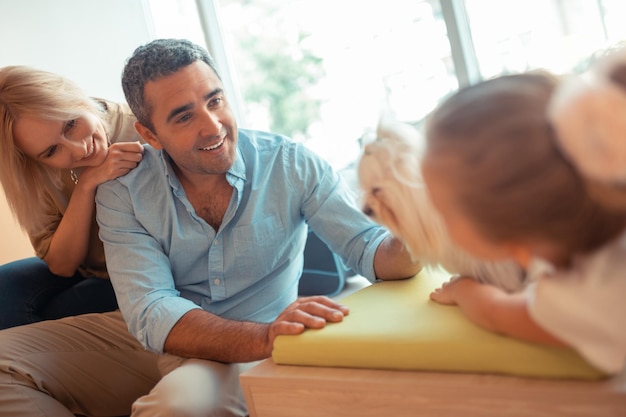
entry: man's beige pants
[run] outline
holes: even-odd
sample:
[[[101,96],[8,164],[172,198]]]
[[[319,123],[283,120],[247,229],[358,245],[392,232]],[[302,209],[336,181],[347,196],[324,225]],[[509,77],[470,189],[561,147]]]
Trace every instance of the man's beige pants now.
[[[255,364],[226,364],[204,360],[186,359],[169,355],[159,355],[146,351],[128,332],[120,311],[110,313],[90,314],[12,328],[0,331],[0,416],[15,417],[72,417],[76,414],[93,417],[108,417],[130,415],[137,417],[216,417],[245,416],[247,411],[239,383],[239,373]]]

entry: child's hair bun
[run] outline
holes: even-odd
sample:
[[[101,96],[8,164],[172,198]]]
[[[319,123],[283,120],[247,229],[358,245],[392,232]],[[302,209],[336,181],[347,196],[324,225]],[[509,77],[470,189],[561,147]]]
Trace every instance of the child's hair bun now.
[[[626,49],[613,52],[600,59],[589,72],[581,75],[564,77],[555,92],[549,107],[549,118],[556,131],[558,142],[563,152],[586,178],[607,184],[626,185]]]

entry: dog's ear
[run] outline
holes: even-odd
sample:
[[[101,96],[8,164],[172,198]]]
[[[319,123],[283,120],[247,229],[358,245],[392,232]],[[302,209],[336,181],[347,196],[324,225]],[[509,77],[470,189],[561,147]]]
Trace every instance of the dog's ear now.
[[[411,125],[397,121],[397,120],[387,113],[382,113],[379,118],[377,129],[377,138],[381,140],[386,140],[401,144],[409,148],[418,149],[421,138],[417,129]]]

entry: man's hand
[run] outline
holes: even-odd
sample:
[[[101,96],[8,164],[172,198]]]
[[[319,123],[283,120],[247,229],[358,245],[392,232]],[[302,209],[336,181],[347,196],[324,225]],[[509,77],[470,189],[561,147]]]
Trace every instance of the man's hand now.
[[[324,327],[327,322],[341,322],[345,316],[349,314],[349,308],[340,304],[325,296],[312,296],[300,298],[288,306],[270,325],[268,337],[272,347],[275,339],[279,335],[296,335],[302,333],[306,328],[319,329]]]
[[[343,306],[324,296],[302,297],[292,303],[271,323],[263,323],[225,319],[216,315],[200,309],[191,310],[181,317],[171,330],[164,344],[164,351],[182,357],[197,358],[227,362],[246,362],[264,359],[271,356],[274,340],[279,335],[296,335],[301,333],[307,328],[323,328],[327,322],[340,322],[349,311],[347,307]]]

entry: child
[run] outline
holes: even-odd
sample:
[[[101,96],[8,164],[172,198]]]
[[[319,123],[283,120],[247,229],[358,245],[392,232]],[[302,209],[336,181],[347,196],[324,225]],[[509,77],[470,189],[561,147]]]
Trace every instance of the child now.
[[[594,71],[586,76],[560,79],[539,72],[500,77],[460,90],[433,112],[426,125],[426,149],[422,162],[422,173],[433,203],[441,214],[453,240],[474,255],[490,260],[513,259],[527,271],[531,282],[525,291],[508,293],[493,285],[487,285],[466,277],[455,277],[431,294],[431,299],[442,304],[458,305],[471,320],[484,328],[520,339],[546,344],[571,346],[596,367],[608,373],[618,373],[624,369],[626,358],[626,186],[626,56],[622,51],[597,64]]]

